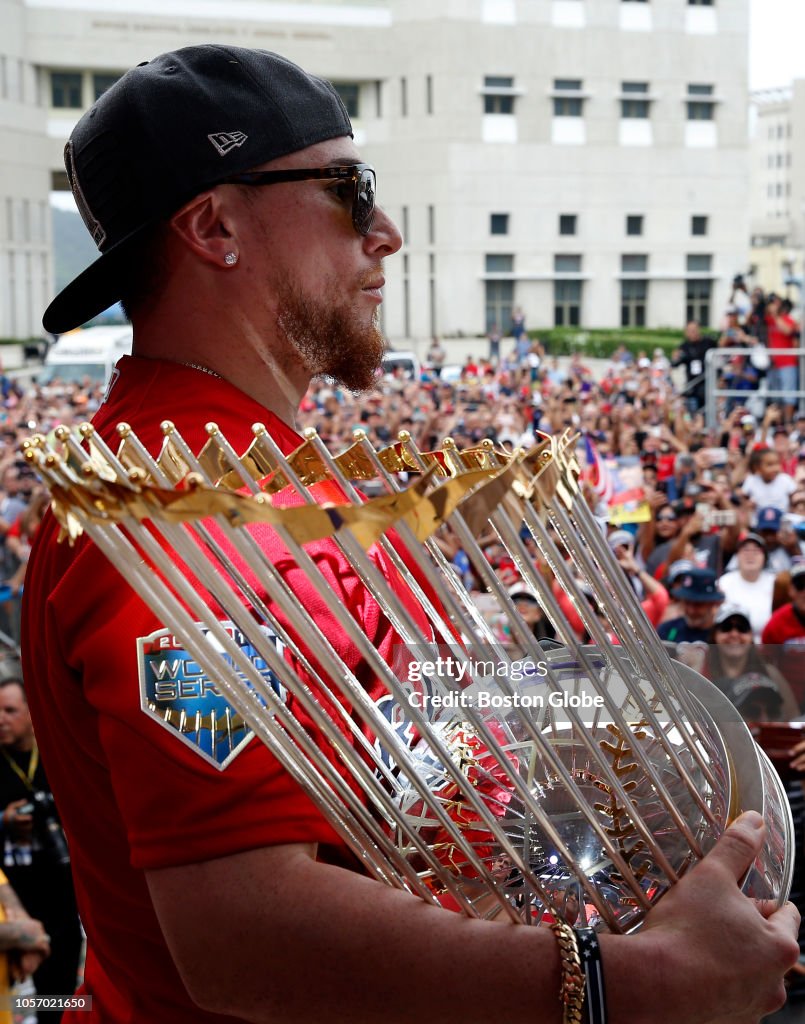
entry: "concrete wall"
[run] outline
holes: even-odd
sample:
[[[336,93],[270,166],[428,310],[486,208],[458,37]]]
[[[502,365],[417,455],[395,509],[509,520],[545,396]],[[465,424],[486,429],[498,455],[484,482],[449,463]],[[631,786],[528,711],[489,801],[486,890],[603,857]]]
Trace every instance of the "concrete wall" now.
[[[654,0],[646,5],[603,0],[395,0],[312,5],[228,0],[225,17],[211,17],[206,5],[174,0],[166,7],[155,0],[70,0],[69,6],[50,7],[46,0],[0,1],[1,39],[6,40],[5,21],[16,27],[16,46],[36,73],[43,105],[26,112],[34,165],[10,168],[8,189],[21,199],[34,181],[40,202],[51,172],[60,171],[62,145],[79,112],[50,110],[50,72],[72,69],[84,72],[84,100],[91,102],[91,72],[118,72],[159,52],[190,43],[217,41],[276,49],[328,78],[362,83],[355,138],[378,168],[380,201],[407,227],[404,253],[390,265],[383,323],[392,340],[484,331],[486,254],[503,253],[514,256],[515,303],[524,307],[530,326],[549,326],[553,319],[554,255],[568,252],[582,256],[584,326],[613,326],[619,322],[621,255],[648,254],[648,324],[680,326],[684,318],[687,254],[711,255],[715,312],[722,310],[733,274],[747,266],[749,234],[747,108],[748,0],[735,0],[709,8],[689,8],[680,0]],[[648,145],[623,145],[624,131],[634,140],[635,123],[620,120],[621,82],[647,81],[651,98]],[[584,96],[583,118],[555,125],[552,96],[554,79],[581,79]],[[692,138],[685,105],[688,83],[713,84],[716,104],[715,121],[692,125],[699,137]],[[484,76],[512,77],[515,93],[513,117],[483,114]],[[558,214],[576,214],[579,232],[574,237],[559,236]],[[490,213],[509,213],[509,235],[490,235]],[[626,237],[626,214],[642,214],[645,228],[641,238]],[[708,235],[692,238],[690,226],[692,214],[708,217]],[[583,144],[554,142],[583,126]],[[0,113],[0,143],[14,137]]]

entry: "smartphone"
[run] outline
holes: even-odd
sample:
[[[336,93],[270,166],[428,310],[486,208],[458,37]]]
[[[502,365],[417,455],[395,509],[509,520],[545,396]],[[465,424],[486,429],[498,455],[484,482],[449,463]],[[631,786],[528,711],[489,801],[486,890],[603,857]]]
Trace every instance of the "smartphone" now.
[[[728,459],[728,452],[726,448],[720,447],[712,447],[703,449],[703,455],[706,459],[709,467],[717,466],[726,464]]]

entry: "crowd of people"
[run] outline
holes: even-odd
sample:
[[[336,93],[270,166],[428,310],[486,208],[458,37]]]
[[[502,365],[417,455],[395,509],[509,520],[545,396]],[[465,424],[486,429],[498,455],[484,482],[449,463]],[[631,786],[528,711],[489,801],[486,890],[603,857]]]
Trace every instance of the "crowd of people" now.
[[[713,680],[749,721],[795,720],[805,712],[805,415],[792,404],[769,401],[753,415],[745,405],[727,402],[718,429],[707,429],[699,403],[699,385],[688,358],[705,344],[735,344],[736,307],[728,308],[722,337],[703,340],[698,324],[688,324],[682,346],[668,357],[661,350],[633,355],[621,344],[602,373],[594,375],[581,354],[562,360],[549,354],[537,339],[506,338],[498,359],[466,359],[459,372],[443,377],[445,348],[435,339],[418,380],[400,369],[381,378],[371,392],[359,396],[323,378],[313,382],[300,407],[299,428],[315,427],[332,451],[346,448],[358,427],[380,448],[406,430],[423,452],[433,450],[448,436],[465,448],[488,439],[502,450],[533,446],[543,433],[579,432],[584,496],[597,515],[615,557],[661,639],[673,645],[676,656]],[[104,386],[98,383],[66,384],[55,380],[48,385],[6,388],[0,437],[0,545],[4,578],[0,596],[1,627],[10,651],[18,639],[18,610],[30,545],[50,496],[21,454],[21,442],[33,432],[49,433],[60,425],[76,425],[90,418],[102,402]],[[538,639],[556,638],[556,629],[518,575],[513,562],[492,537],[479,538],[484,554]],[[438,541],[467,586],[481,595],[483,583],[450,527],[443,527]],[[579,640],[591,639],[575,610],[554,579],[555,596]],[[15,850],[12,823],[22,801],[19,790],[4,812],[7,849]],[[624,517],[618,489],[624,485],[635,499]],[[686,389],[673,367],[683,365],[693,386]],[[532,543],[533,558],[548,579],[552,576]],[[27,870],[17,867],[18,883],[26,893]],[[75,909],[54,916],[75,924]],[[75,939],[69,939],[67,958],[75,957]],[[49,917],[35,900],[34,916]],[[72,900],[70,886],[55,888]],[[45,865],[46,879],[58,869]],[[48,919],[50,932],[61,925]],[[764,342],[744,341],[749,349]],[[803,758],[805,743],[793,757]]]
[[[9,643],[22,588],[22,673],[4,686],[0,738],[10,796],[1,817],[7,867],[27,868],[39,825],[50,833],[49,863],[65,865],[49,784],[63,819],[87,949],[83,987],[99,1020],[183,1023],[230,1021],[459,1021],[497,1016],[508,1021],[580,1019],[583,1003],[590,1020],[757,1021],[785,1001],[784,978],[797,964],[797,908],[754,903],[738,887],[767,839],[761,815],[750,811],[728,824],[714,846],[648,913],[640,931],[625,936],[570,927],[568,901],[547,928],[509,928],[488,920],[465,920],[359,871],[356,843],[348,844],[266,744],[232,742],[237,715],[214,687],[201,684],[167,614],[151,611],[92,543],[60,544],[58,521],[40,514],[48,499],[16,449],[21,435],[94,417],[96,436],[113,445],[119,421],[129,422],[152,454],[163,443],[159,422],[171,418],[192,447],[201,447],[206,419],[215,420],[235,447],[247,444],[257,419],[286,453],[300,440],[293,427],[315,425],[333,449],[348,443],[355,425],[380,444],[407,428],[424,449],[450,433],[461,446],[488,439],[501,448],[533,443],[539,432],[580,431],[585,494],[601,523],[615,558],[657,630],[691,657],[711,630],[730,636],[704,667],[739,700],[756,665],[741,604],[726,603],[724,574],[738,573],[737,589],[757,581],[758,555],[787,563],[788,599],[761,627],[791,628],[802,573],[792,508],[800,462],[789,446],[799,426],[786,402],[749,430],[739,407],[713,438],[701,419],[694,362],[687,391],[678,395],[669,370],[693,354],[617,356],[599,381],[577,356],[565,368],[530,337],[517,310],[512,354],[501,337],[494,366],[469,359],[455,382],[436,364],[417,380],[395,375],[370,393],[384,348],[378,324],[384,260],[402,248],[401,234],[376,199],[376,171],[361,161],[345,106],[332,86],[272,52],[205,44],[161,55],[132,69],[100,97],[73,129],[66,152],[68,177],[103,254],[49,304],[42,322],[50,333],[68,332],[120,299],[134,326],[133,357],[121,360],[105,403],[95,385],[4,390],[3,478]],[[387,696],[357,633],[388,663],[399,634],[378,609],[369,582],[327,538],[311,556],[342,598],[357,630],[349,629],[277,543],[277,532],[257,526],[251,536],[363,689],[353,706]],[[494,537],[482,536],[483,578],[497,572],[539,638],[553,629]],[[390,559],[377,567],[425,638],[432,634],[423,604]],[[370,739],[358,728],[312,738],[339,772],[348,745],[361,761]],[[276,626],[311,678],[291,711],[305,728],[305,701],[319,689],[305,640]],[[478,566],[445,527],[439,540],[470,588],[481,592]],[[55,961],[61,941],[42,915],[32,942]],[[160,137],[172,174],[155,174],[153,161],[131,161],[130,152],[149,152]],[[802,696],[780,662],[781,707],[797,710]],[[247,565],[242,570],[255,611],[271,597]],[[159,683],[159,715],[149,702],[151,682]],[[495,878],[505,878],[511,863],[496,857]],[[400,968],[391,999],[389,958]],[[332,787],[337,802],[354,781]],[[342,385],[309,382],[326,374]]]
[[[779,698],[789,717],[805,710],[805,592],[805,537],[805,411],[791,401],[766,400],[761,407],[725,400],[715,430],[705,424],[701,375],[702,356],[710,347],[744,346],[748,354],[725,361],[728,374],[738,372],[736,358],[753,367],[753,388],[775,368],[765,354],[775,332],[791,326],[790,345],[797,344],[797,328],[784,301],[756,290],[750,297],[739,277],[719,333],[704,335],[696,322],[687,325],[681,346],[667,356],[662,349],[635,354],[619,345],[604,370],[593,373],[580,353],[561,360],[524,331],[524,315],[518,309],[510,338],[498,339],[487,360],[468,356],[458,372],[445,373],[445,343],[435,338],[416,380],[403,367],[381,377],[372,391],[358,395],[322,377],[314,381],[300,405],[298,428],[314,427],[331,450],[343,450],[361,428],[378,448],[391,443],[405,430],[422,451],[434,450],[448,436],[462,449],[489,440],[502,450],[533,446],[542,434],[579,433],[585,497],[614,541],[613,551],[641,597],[660,636],[677,644],[717,644],[723,631],[724,607],[737,608],[767,656],[766,688],[785,691],[769,698],[773,708]],[[63,384],[56,380],[46,386],[4,386],[0,448],[0,630],[12,641],[18,640],[18,608],[30,543],[47,506],[48,494],[19,450],[24,437],[89,420],[104,397],[101,383]],[[466,555],[444,527],[442,541],[468,585],[481,589],[481,582],[469,567]],[[514,569],[489,546],[487,555],[508,586],[516,582]],[[619,505],[624,488],[632,502],[627,512]],[[673,368],[685,369],[684,383]]]

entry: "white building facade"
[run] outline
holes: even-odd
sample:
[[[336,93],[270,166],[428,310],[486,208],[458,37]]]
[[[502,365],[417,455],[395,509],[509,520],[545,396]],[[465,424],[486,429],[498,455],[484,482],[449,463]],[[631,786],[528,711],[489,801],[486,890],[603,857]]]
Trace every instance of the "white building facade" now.
[[[751,214],[751,258],[754,269],[754,279],[767,290],[790,295],[795,302],[802,303],[805,247],[805,79],[798,79],[787,89],[766,90],[752,95],[754,118],[752,143]]]
[[[193,43],[217,42],[274,49],[338,84],[353,116],[357,142],[378,171],[379,199],[401,226],[406,245],[388,266],[384,326],[392,342],[484,333],[493,322],[507,331],[513,307],[523,307],[529,327],[681,326],[689,317],[717,324],[734,274],[745,270],[749,259],[749,157],[747,123],[748,0],[385,0],[313,3],[261,0],[0,0],[0,198],[6,217],[0,224],[0,337],[38,335],[40,314],[53,290],[49,258],[48,189],[65,185],[60,151],[78,115],[125,69],[160,52]]]

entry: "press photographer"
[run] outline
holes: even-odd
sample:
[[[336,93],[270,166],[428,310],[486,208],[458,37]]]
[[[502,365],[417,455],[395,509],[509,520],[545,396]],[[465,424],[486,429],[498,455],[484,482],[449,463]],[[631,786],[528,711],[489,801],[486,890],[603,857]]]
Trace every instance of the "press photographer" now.
[[[4,871],[29,915],[42,922],[50,938],[52,954],[32,975],[39,995],[70,994],[75,990],[81,945],[81,934],[76,907],[67,845],[39,755],[23,685],[19,678],[0,679],[0,800]],[[60,1020],[60,1011],[39,1011],[39,1023]]]

